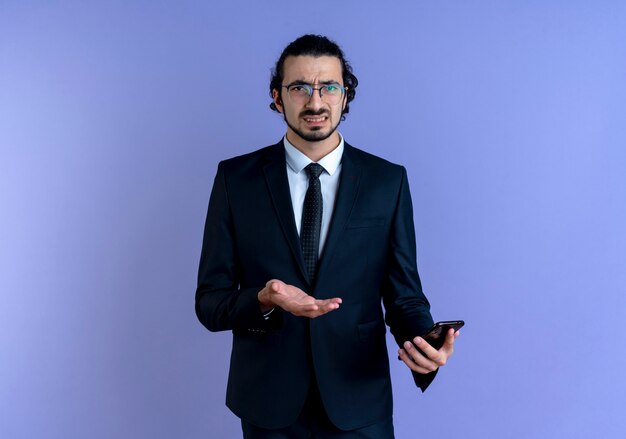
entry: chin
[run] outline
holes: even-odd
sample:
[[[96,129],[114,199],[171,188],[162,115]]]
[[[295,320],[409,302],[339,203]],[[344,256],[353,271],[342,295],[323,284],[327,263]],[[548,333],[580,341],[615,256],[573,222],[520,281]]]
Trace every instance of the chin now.
[[[326,132],[318,130],[311,130],[311,131],[307,133],[302,133],[304,134],[303,139],[309,141],[320,141],[324,140],[328,138],[332,135],[333,131],[328,131]]]

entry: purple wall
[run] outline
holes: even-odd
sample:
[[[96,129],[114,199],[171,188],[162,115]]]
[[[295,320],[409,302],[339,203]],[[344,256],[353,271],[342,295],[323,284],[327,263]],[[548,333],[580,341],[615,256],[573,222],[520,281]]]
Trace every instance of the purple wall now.
[[[622,438],[626,429],[626,341],[622,328],[626,313],[626,3],[618,0],[499,2],[495,1],[318,2],[312,8],[285,1],[171,2],[0,2],[0,438],[237,438],[239,422],[224,406],[230,334],[210,334],[194,319],[193,298],[206,204],[218,160],[276,142],[284,131],[282,119],[268,109],[269,68],[287,43],[304,32],[326,33],[343,45],[361,82],[351,113],[340,129],[351,143],[407,166],[413,192],[421,274],[436,319],[464,319],[469,323],[458,342],[455,355],[426,394],[418,394],[406,370],[392,359],[397,438],[440,437],[491,438]]]

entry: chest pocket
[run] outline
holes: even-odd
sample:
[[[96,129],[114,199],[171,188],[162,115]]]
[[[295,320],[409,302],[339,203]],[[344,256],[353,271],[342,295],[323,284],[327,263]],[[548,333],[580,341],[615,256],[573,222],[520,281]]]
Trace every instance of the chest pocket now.
[[[381,227],[386,224],[386,220],[383,218],[354,218],[349,221],[346,227],[349,229],[365,228],[376,227]]]

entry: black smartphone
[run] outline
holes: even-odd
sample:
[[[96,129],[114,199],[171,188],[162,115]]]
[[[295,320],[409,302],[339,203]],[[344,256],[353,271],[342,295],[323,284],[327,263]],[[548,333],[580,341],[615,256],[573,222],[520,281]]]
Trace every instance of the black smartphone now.
[[[438,350],[442,347],[445,341],[445,338],[450,328],[452,328],[457,331],[465,325],[464,321],[460,320],[454,321],[442,321],[435,323],[431,329],[424,335],[421,337],[426,341],[434,348]]]

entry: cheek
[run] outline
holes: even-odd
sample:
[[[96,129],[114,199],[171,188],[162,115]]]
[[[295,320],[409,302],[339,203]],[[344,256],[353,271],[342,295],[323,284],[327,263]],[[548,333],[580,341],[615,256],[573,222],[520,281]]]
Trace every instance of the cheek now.
[[[345,108],[345,104],[341,105],[338,105],[336,108],[336,113],[337,117],[341,117]]]

